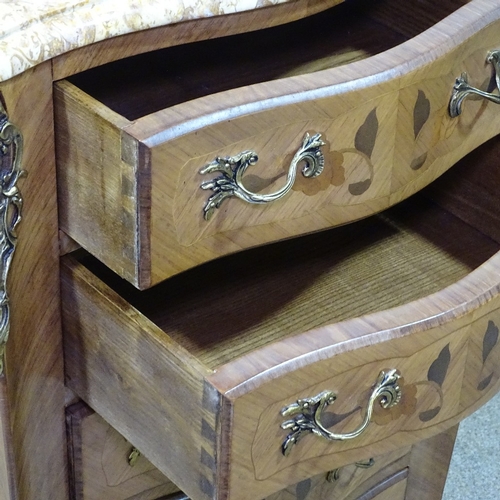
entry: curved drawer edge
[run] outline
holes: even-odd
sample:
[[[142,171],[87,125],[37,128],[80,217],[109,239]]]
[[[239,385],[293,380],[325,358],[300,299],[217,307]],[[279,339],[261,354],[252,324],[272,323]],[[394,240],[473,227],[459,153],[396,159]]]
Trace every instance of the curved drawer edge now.
[[[299,334],[263,347],[220,367],[210,378],[213,384],[231,399],[236,398],[259,387],[271,380],[285,376],[298,368],[303,368],[326,359],[376,343],[381,343],[437,328],[453,328],[453,322],[463,322],[465,317],[469,317],[471,322],[482,311],[494,307],[500,307],[500,280],[497,275],[500,264],[500,251],[478,268],[462,279],[438,292],[404,305]],[[224,385],[229,379],[232,385]]]
[[[472,5],[465,5],[429,29],[409,40],[391,49],[371,57],[367,60],[356,61],[344,66],[319,71],[311,75],[294,76],[283,79],[246,86],[244,92],[239,89],[232,89],[219,94],[205,96],[194,101],[180,104],[137,120],[128,131],[151,148],[186,134],[226,120],[233,120],[244,115],[257,113],[292,104],[326,98],[356,90],[361,90],[420,71],[449,54],[460,50],[461,46],[500,19],[500,6],[493,0],[474,0]]]
[[[284,352],[292,353],[293,359],[247,379],[232,390],[221,390],[227,403],[221,416],[222,428],[231,442],[230,451],[229,491],[236,491],[251,481],[262,495],[271,484],[284,484],[293,476],[295,482],[354,461],[358,455],[370,456],[391,451],[445,431],[479,408],[500,391],[500,346],[498,342],[500,319],[500,285],[490,277],[500,259],[498,255],[471,276],[437,294],[412,303],[407,314],[399,308],[308,333],[288,340],[289,344],[273,345],[223,367],[208,378],[219,390],[231,364],[242,372],[264,360],[280,359]],[[333,391],[335,400],[325,406],[320,420],[332,433],[345,435],[359,429],[367,411],[369,397],[380,374],[394,368],[402,378],[398,382],[402,396],[394,407],[384,410],[377,400],[373,403],[374,412],[367,427],[354,438],[330,441],[310,431],[308,425],[300,423],[310,411],[301,405],[310,399],[310,407],[324,391]],[[302,355],[298,353],[317,341],[313,351]],[[398,316],[410,321],[402,326],[396,326]],[[335,344],[327,346],[327,338]],[[285,423],[295,422],[295,428]]]

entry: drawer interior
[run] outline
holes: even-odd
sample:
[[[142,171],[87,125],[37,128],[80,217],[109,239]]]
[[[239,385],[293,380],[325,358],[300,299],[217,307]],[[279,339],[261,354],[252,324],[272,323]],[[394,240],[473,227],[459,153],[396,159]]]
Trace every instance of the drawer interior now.
[[[464,277],[498,251],[500,247],[498,243],[426,197],[424,192],[380,214],[352,224],[250,250],[205,264],[174,277],[146,291],[140,292],[86,254],[81,257],[84,264],[106,282],[123,297],[208,367],[214,369],[241,355],[285,337],[330,324],[401,305],[439,291]],[[463,159],[456,171],[460,173],[462,164],[469,164],[470,169],[484,167],[477,152]],[[480,149],[491,154],[498,150],[498,141],[492,140]],[[468,197],[474,196],[477,205],[481,205],[481,193],[469,191]],[[455,169],[447,174],[451,182]]]
[[[325,12],[289,24],[264,30],[173,47],[104,65],[68,78],[72,83],[131,121],[168,107],[208,95],[249,85],[318,71],[339,66],[375,55],[399,44],[424,31],[468,2],[467,0],[421,0],[410,4],[396,0],[349,0]]]

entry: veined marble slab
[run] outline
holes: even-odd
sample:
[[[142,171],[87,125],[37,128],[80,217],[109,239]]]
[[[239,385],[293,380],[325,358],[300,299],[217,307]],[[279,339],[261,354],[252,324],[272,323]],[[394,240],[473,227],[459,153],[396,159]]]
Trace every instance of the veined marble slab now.
[[[293,1],[295,0],[0,0],[0,81],[6,80],[44,61],[71,50],[115,36],[187,20],[239,12]]]

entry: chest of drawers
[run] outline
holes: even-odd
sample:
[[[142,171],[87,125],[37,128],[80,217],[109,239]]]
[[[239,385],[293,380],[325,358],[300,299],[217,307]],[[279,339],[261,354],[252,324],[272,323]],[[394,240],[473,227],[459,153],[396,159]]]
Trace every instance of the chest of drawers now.
[[[413,498],[422,487],[424,453],[449,458],[456,424],[498,392],[498,219],[494,201],[496,143],[500,125],[496,71],[500,10],[492,0],[421,2],[409,5],[382,0],[367,2],[315,2],[292,2],[208,20],[188,21],[87,45],[34,67],[0,85],[3,120],[21,132],[25,141],[4,139],[3,172],[22,167],[29,177],[19,180],[25,206],[18,204],[4,174],[5,226],[13,230],[22,207],[23,221],[9,288],[13,307],[3,383],[9,393],[2,406],[4,482],[6,498],[67,498],[64,407],[81,398],[193,500],[322,499],[334,494],[341,498]],[[325,474],[354,469],[373,456],[380,467],[343,485],[324,482]],[[428,498],[439,498],[444,477],[429,486]],[[82,249],[62,258],[59,273],[59,254],[81,245]]]

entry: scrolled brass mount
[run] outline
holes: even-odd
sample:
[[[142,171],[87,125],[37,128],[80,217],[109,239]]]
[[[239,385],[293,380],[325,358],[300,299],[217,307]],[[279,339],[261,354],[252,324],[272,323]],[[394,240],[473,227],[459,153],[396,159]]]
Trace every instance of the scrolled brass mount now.
[[[208,199],[203,210],[205,220],[209,220],[216,209],[220,207],[221,203],[226,199],[234,196],[251,204],[265,204],[281,199],[293,188],[296,177],[298,163],[305,162],[302,173],[306,178],[314,178],[322,173],[324,166],[324,157],[320,148],[325,144],[321,138],[321,134],[310,135],[306,133],[301,146],[295,154],[288,170],[286,184],[276,192],[269,194],[259,194],[246,189],[243,183],[243,175],[249,167],[256,164],[258,160],[258,156],[256,152],[248,150],[231,157],[217,157],[211,162],[203,167],[199,173],[203,175],[218,172],[222,174],[213,179],[205,181],[200,185],[201,189],[214,191]]]
[[[7,290],[7,280],[11,264],[17,243],[16,227],[21,220],[22,198],[17,186],[18,179],[24,173],[21,167],[21,161],[23,149],[23,140],[21,132],[10,121],[0,98],[0,376],[3,372],[3,359],[5,347],[8,339],[10,327],[10,311],[9,298]]]
[[[449,105],[449,113],[452,118],[459,116],[461,114],[463,101],[468,97],[472,95],[476,95],[486,99],[497,104],[500,104],[500,95],[487,92],[471,86],[468,82],[468,77],[467,73],[462,73],[460,77],[456,79]],[[489,53],[487,57],[486,62],[493,65],[495,76],[497,90],[500,92],[500,50],[494,50]]]
[[[282,445],[282,454],[288,456],[291,450],[301,438],[310,433],[330,441],[343,441],[356,438],[364,432],[370,423],[376,401],[385,409],[391,408],[400,402],[402,393],[399,383],[400,375],[394,368],[386,371],[381,371],[370,395],[363,421],[359,427],[350,433],[332,433],[321,424],[323,412],[326,407],[334,403],[337,397],[333,391],[325,391],[311,398],[300,399],[295,403],[285,406],[281,411],[282,417],[294,417],[281,423],[281,428],[290,431]]]

